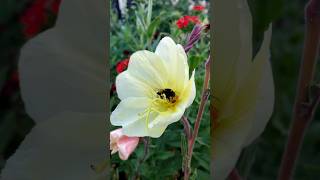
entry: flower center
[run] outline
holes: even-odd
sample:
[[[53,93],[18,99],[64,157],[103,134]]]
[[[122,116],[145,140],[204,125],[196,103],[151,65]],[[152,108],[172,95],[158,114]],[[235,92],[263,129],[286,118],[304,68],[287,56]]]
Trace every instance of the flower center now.
[[[166,100],[171,103],[175,103],[177,101],[177,97],[175,93],[172,89],[166,88],[164,89],[162,89],[157,92],[158,97],[160,97],[162,99]]]
[[[150,118],[152,117],[150,117],[152,113],[157,113],[159,114],[165,112],[174,107],[178,100],[178,96],[177,95],[173,90],[168,88],[164,88],[157,91],[155,96],[153,98],[149,105],[144,112],[140,113],[139,115],[145,117],[146,121],[147,128],[149,128]]]

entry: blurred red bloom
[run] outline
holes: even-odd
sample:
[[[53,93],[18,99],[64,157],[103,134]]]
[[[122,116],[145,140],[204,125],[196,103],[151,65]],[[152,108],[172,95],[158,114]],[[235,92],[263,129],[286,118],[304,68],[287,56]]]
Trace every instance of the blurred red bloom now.
[[[188,15],[184,16],[179,19],[178,20],[176,23],[176,24],[180,30],[181,29],[186,27],[190,24],[188,23],[191,22],[195,24],[201,23],[201,22],[198,17],[199,16],[191,16]]]
[[[189,20],[195,24],[201,23],[201,22],[198,17],[199,16],[188,16]]]
[[[51,5],[51,11],[55,14],[57,14],[59,10],[59,5],[60,7],[61,0],[53,0],[52,4]]]
[[[184,16],[179,19],[178,20],[176,23],[176,25],[177,25],[179,29],[181,29],[188,26],[189,20],[188,18],[184,18],[187,16]]]
[[[202,11],[206,8],[204,6],[200,5],[195,5],[194,7],[193,5],[193,10],[198,11]]]
[[[13,71],[9,78],[6,82],[1,90],[0,95],[0,97],[8,97],[12,95],[14,93],[19,89],[19,74],[17,70],[16,70],[14,71]]]
[[[61,0],[54,0],[50,1],[46,0],[35,0],[22,14],[20,17],[20,21],[24,27],[23,31],[24,35],[28,38],[30,38],[38,34],[42,29],[48,22],[48,11],[52,12],[53,14],[57,14],[59,9],[59,7]]]
[[[129,63],[129,59],[125,59],[121,61],[116,64],[116,70],[119,74],[120,73],[127,69]]]
[[[24,32],[25,36],[29,38],[32,37],[38,33],[43,25],[47,20],[44,9],[45,5],[45,0],[36,0],[30,7],[26,9],[26,10],[20,18],[21,23],[24,25]]]

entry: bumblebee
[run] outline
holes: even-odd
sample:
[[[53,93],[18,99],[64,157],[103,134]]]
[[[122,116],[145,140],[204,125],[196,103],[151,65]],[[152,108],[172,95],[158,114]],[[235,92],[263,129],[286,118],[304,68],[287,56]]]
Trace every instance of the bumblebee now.
[[[175,93],[172,89],[166,88],[164,89],[162,89],[157,92],[157,94],[161,99],[165,99],[172,103],[175,103],[177,99],[177,97]]]

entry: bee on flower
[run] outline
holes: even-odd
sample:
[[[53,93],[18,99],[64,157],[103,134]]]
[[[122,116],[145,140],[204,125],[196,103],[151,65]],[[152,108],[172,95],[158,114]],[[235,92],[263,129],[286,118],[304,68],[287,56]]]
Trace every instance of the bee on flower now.
[[[125,135],[141,137],[148,136],[156,138],[161,136],[169,124],[179,121],[183,115],[186,108],[190,106],[195,98],[196,92],[194,77],[194,70],[190,78],[189,69],[187,60],[187,56],[184,49],[180,44],[176,44],[170,37],[164,37],[159,43],[154,53],[144,50],[138,51],[132,54],[129,61],[128,69],[119,74],[116,78],[116,91],[121,101],[111,115],[111,124],[115,126],[121,126]]]

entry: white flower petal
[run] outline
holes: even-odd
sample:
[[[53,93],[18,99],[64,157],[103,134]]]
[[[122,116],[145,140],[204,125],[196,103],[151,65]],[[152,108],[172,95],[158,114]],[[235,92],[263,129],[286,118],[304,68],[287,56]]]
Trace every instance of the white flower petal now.
[[[143,82],[137,79],[129,74],[128,71],[125,71],[121,73],[116,77],[116,88],[118,96],[121,100],[131,97],[149,97],[153,95],[155,95],[151,93],[156,93],[153,89]]]
[[[155,53],[160,56],[166,66],[170,80],[171,80],[170,85],[174,87],[177,91],[182,91],[184,87],[184,84],[188,81],[189,77],[189,68],[188,66],[186,53],[181,45],[177,45],[170,37],[164,37],[159,43],[156,49]]]
[[[107,91],[105,84],[106,80],[105,59],[105,23],[106,18],[105,13],[105,2],[101,1],[94,2],[82,0],[68,0],[61,3],[58,19],[55,28],[47,31],[41,34],[27,43],[21,52],[21,57],[19,61],[19,67],[21,91],[22,95],[28,114],[37,122],[47,119],[51,116],[63,111],[73,111],[93,113],[98,112],[98,113],[105,112],[106,107],[104,98]]]
[[[127,98],[121,101],[116,108],[111,114],[110,119],[112,125],[117,126],[125,126],[141,119],[142,115],[144,112],[148,107],[151,101],[147,98],[141,97],[136,98],[132,97],[134,98]]]
[[[261,73],[261,79],[259,82],[257,89],[258,92],[256,100],[255,111],[254,109],[255,114],[254,118],[253,125],[250,132],[247,137],[245,145],[249,144],[257,137],[262,133],[267,123],[271,117],[273,111],[274,103],[274,86],[272,74],[271,64],[269,60],[270,53],[270,49],[269,47],[271,39],[271,33],[272,29],[270,26],[269,29],[265,34],[264,41],[259,52],[256,57],[254,61],[257,62],[261,61],[265,63],[263,63],[263,69]]]
[[[213,168],[212,171],[213,179],[220,180],[225,180],[231,171],[234,167],[237,161],[242,149],[242,144],[245,139],[246,135],[250,128],[250,122],[246,121],[247,117],[243,117],[232,121],[228,121],[231,123],[226,123],[222,124],[219,128],[213,130],[214,135],[213,140],[212,164]]]
[[[213,178],[219,180],[224,180],[234,167],[243,148],[254,140],[263,130],[272,113],[273,101],[273,90],[272,74],[269,61],[269,49],[271,34],[271,29],[266,33],[263,45],[255,60],[251,60],[252,46],[252,21],[249,8],[245,0],[236,0],[232,2],[220,1],[215,2],[214,10],[216,14],[215,19],[215,44],[214,53],[215,55],[213,67],[213,91],[216,99],[214,104],[218,111],[218,127],[214,128],[213,137]],[[229,14],[227,18],[225,15],[224,9],[229,9]]]
[[[185,97],[187,97],[185,101],[186,104],[185,105],[186,108],[190,106],[193,102],[195,98],[196,94],[195,79],[194,81],[195,69],[192,73],[192,75],[190,79],[185,88],[182,96]]]
[[[243,147],[244,147],[253,141],[264,129],[272,113],[273,107],[273,89],[272,74],[269,61],[269,44],[271,36],[271,31],[266,32],[264,47],[262,52],[263,56],[256,56],[260,58],[253,62],[242,83],[234,94],[227,99],[225,99],[226,103],[219,113],[219,126],[214,131],[214,138],[213,149],[214,147],[213,159],[217,165],[213,167],[217,179],[224,179],[230,172],[234,166]]]
[[[147,127],[145,119],[141,119],[137,121],[135,121],[135,122],[123,127],[123,132],[128,136],[136,136],[140,137],[149,136],[155,138],[157,138],[161,136],[165,130],[167,126],[168,125],[160,125],[155,128],[151,128],[153,129]]]
[[[31,132],[22,143],[19,148],[12,157],[8,160],[6,165],[2,172],[1,177],[2,180],[61,180],[68,180],[72,179],[83,180],[101,180],[106,178],[106,174],[96,174],[89,166],[101,163],[106,157],[107,148],[106,147],[107,141],[106,136],[107,132],[106,129],[105,114],[89,114],[68,112],[66,113],[60,114],[39,124],[33,128]]]
[[[106,80],[105,59],[106,40],[105,24],[106,16],[105,1],[68,0],[61,3],[58,19],[54,28],[43,33],[28,42],[22,50],[19,65],[21,92],[28,114],[36,121],[36,125],[20,146],[16,152],[7,162],[2,174],[4,180],[53,180],[60,179],[64,180],[75,179],[84,180],[105,178],[105,176],[95,174],[90,168],[90,164],[100,163],[106,157],[107,147],[105,114],[106,108],[105,97],[107,90],[105,84]],[[80,113],[64,113],[68,111],[78,112]]]
[[[184,106],[182,107],[176,106],[173,112],[173,110],[170,110],[170,112],[161,113],[156,117],[152,120],[150,122],[148,126],[151,132],[154,129],[158,129],[158,126],[168,125],[172,123],[176,122],[180,120],[184,113],[185,108]]]
[[[213,51],[214,55],[213,66],[213,90],[215,96],[224,99],[228,96],[230,96],[240,83],[239,80],[243,78],[241,73],[246,73],[248,68],[250,67],[252,50],[252,25],[250,11],[246,1],[244,0],[235,0],[231,1],[216,1],[214,7],[215,17],[214,21],[215,27],[215,32],[213,37],[214,41],[214,46]],[[225,10],[228,9],[228,16],[225,16]],[[221,101],[222,105],[224,103],[222,99]]]
[[[138,80],[146,84],[155,90],[160,88],[164,88],[168,85],[167,76],[167,72],[164,65],[159,56],[149,51],[143,50],[142,51],[138,51],[131,55],[127,71],[129,74]]]

